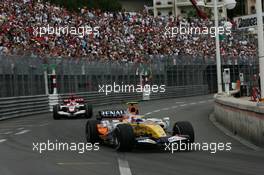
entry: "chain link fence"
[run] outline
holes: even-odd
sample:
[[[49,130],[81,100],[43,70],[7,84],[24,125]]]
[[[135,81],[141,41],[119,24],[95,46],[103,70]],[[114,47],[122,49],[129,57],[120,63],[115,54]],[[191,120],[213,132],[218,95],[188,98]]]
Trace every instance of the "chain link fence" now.
[[[33,58],[27,57],[24,58],[20,57],[14,57],[0,56],[0,97],[26,96],[32,95],[45,94],[45,86],[43,73],[42,62],[40,59]]]
[[[140,84],[140,65],[144,65],[150,70],[151,84],[160,85],[166,85],[167,87],[176,86],[187,86],[208,85],[208,92],[213,93],[217,92],[217,80],[215,60],[209,59],[203,57],[181,56],[146,56],[146,61],[142,64],[119,61],[108,61],[80,59],[73,58],[69,59],[57,58],[46,58],[26,57],[12,56],[14,57],[0,56],[0,97],[28,96],[45,94],[45,84],[44,71],[47,70],[48,76],[48,81],[49,93],[52,93],[52,80],[50,75],[52,74],[52,67],[56,69],[57,86],[59,94],[71,93],[90,92],[98,91],[100,85],[111,84],[115,83],[121,85],[136,85]],[[234,82],[239,79],[239,73],[243,73],[245,82],[251,88],[253,84],[253,76],[259,72],[258,63],[254,59],[222,58],[222,68],[230,68],[231,72],[231,81]]]

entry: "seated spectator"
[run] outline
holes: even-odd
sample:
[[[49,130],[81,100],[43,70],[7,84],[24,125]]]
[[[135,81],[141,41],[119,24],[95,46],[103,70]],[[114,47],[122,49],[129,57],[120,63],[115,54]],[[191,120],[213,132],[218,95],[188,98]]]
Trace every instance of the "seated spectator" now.
[[[189,56],[197,62],[197,58],[214,62],[215,48],[214,38],[209,35],[199,35],[191,34],[177,35],[173,38],[169,38],[164,35],[165,26],[177,26],[184,25],[190,27],[213,27],[214,21],[198,19],[182,19],[171,17],[154,17],[145,13],[129,13],[121,12],[117,13],[109,12],[103,12],[96,10],[81,9],[80,13],[67,11],[66,9],[53,5],[47,2],[34,2],[31,0],[5,0],[0,2],[0,54],[9,55],[26,55],[44,57],[78,57],[86,58],[90,60],[106,60],[119,61],[136,62],[146,55],[159,56]],[[241,41],[241,33],[234,30],[231,35],[225,37],[221,44],[221,54],[226,62],[235,62],[234,57],[239,59],[243,63],[253,62],[252,58],[256,58],[256,42],[245,38]],[[68,34],[69,35],[54,33],[41,36],[35,34],[34,29],[49,26],[56,27],[65,26],[77,28],[83,26],[99,27],[99,35],[93,34],[81,36]],[[225,21],[221,19],[220,24],[224,25]]]

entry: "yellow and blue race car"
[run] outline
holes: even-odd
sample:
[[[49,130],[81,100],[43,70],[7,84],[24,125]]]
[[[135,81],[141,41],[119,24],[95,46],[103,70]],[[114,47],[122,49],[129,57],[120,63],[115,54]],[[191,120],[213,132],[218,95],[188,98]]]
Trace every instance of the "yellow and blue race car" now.
[[[184,142],[193,143],[195,138],[194,134],[194,130],[190,122],[185,121],[177,122],[173,125],[172,129],[170,129],[170,119],[168,118],[158,119],[160,118],[146,118],[139,114],[138,103],[136,102],[128,102],[128,110],[109,110],[99,111],[99,115],[98,115],[96,120],[88,120],[86,125],[86,129],[85,133],[87,142],[94,143],[103,143],[111,145],[118,151],[131,151],[136,145],[140,145],[142,144],[164,146],[165,144],[179,142],[179,141]]]

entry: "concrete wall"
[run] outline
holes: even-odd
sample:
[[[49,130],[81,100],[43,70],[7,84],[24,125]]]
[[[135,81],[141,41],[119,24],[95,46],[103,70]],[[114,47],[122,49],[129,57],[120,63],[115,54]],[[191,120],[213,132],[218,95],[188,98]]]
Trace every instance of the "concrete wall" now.
[[[232,97],[220,97],[222,98],[218,98],[215,100],[215,104],[214,111],[216,120],[223,125],[229,129],[235,134],[237,134],[242,137],[246,139],[259,146],[264,147],[264,107],[257,107],[255,103],[244,100],[236,99]]]

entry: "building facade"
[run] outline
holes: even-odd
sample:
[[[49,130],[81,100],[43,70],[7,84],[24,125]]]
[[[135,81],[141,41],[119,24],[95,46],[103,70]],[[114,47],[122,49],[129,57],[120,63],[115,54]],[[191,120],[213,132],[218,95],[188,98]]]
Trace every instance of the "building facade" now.
[[[153,6],[154,16],[160,16],[158,15],[167,16],[165,15],[181,16],[186,17],[193,13],[195,11],[190,1],[191,0],[153,0]],[[227,15],[227,11],[225,7],[221,7],[220,9],[219,7],[219,15],[221,15],[221,17],[226,17]],[[208,6],[212,6],[213,5],[213,1],[211,0],[197,0],[197,3],[199,3],[199,1],[204,1]],[[218,4],[221,5],[223,5],[224,1],[223,0],[219,0]],[[207,9],[203,7],[202,7],[205,11]]]
[[[240,1],[245,1],[244,6],[245,10],[245,14],[250,14],[248,15],[252,14],[255,14],[256,12],[256,0],[242,0]],[[264,9],[264,0],[262,0],[262,9]]]
[[[157,16],[162,15],[162,16],[166,15],[170,15],[187,17],[190,13],[191,11],[195,11],[191,4],[190,0],[153,0],[153,7],[154,15]],[[218,5],[223,7],[219,7],[218,10],[219,16],[223,18],[229,17],[232,18],[238,16],[254,14],[256,13],[256,9],[255,4],[256,6],[256,0],[236,0],[237,4],[234,10],[228,10],[223,6],[226,0],[218,0]],[[212,16],[213,12],[213,8],[212,7],[214,3],[214,0],[196,0],[198,4],[203,1],[208,7],[200,7]],[[264,0],[262,0],[262,3],[264,7]]]
[[[154,16],[168,16],[166,15],[181,16],[186,17],[195,12],[195,10],[192,6],[190,0],[120,0],[124,10],[127,11],[132,12],[139,11],[145,8],[144,7],[144,6],[148,6],[151,11],[153,12]],[[217,10],[219,10],[219,16],[222,17],[233,17],[252,14],[255,14],[256,10],[255,3],[256,5],[256,0],[236,0],[237,2],[236,8],[232,10],[228,10],[224,7],[221,7]],[[213,6],[213,4],[214,0],[196,0],[199,4],[199,1],[203,1],[208,6]],[[212,18],[213,10],[212,8],[211,8],[202,7],[207,13],[211,14]],[[218,3],[220,6],[224,4],[225,0],[218,0]],[[264,0],[262,0],[262,4],[264,4]]]

